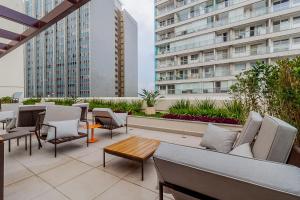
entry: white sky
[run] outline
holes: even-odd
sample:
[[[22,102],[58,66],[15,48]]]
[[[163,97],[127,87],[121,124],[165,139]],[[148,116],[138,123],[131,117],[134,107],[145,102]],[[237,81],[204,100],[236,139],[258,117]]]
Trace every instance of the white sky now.
[[[138,53],[139,51],[139,91],[144,88],[149,89],[154,89],[154,0],[121,0],[125,9],[133,16],[138,23],[138,33],[139,37],[138,38],[139,47]]]

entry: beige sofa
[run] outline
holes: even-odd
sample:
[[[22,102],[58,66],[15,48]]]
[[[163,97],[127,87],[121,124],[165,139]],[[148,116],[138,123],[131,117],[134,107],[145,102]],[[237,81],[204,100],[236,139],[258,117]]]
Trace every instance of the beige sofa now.
[[[300,199],[300,169],[296,167],[284,164],[287,160],[296,136],[297,129],[279,119],[269,116],[265,116],[263,120],[255,141],[252,147],[254,159],[211,151],[198,148],[192,148],[172,144],[162,143],[153,157],[159,179],[160,199],[163,200],[163,189],[166,188],[171,192],[176,200],[211,199],[226,199],[230,200],[251,199],[293,200]],[[244,132],[240,137],[249,138]],[[244,126],[244,131],[248,128]],[[250,139],[246,142],[252,142]],[[246,124],[246,126],[253,123]]]

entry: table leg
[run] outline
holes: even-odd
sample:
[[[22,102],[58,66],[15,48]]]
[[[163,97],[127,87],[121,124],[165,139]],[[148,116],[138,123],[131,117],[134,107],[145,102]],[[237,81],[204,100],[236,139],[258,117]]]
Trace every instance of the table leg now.
[[[19,146],[19,138],[17,138],[17,146]]]
[[[141,179],[143,182],[144,178],[144,161],[141,161]]]
[[[105,169],[105,151],[103,149],[103,166]]]
[[[163,200],[163,185],[160,181],[159,184],[159,200]]]
[[[30,141],[29,142],[30,156],[31,156],[32,152],[32,135],[30,133],[29,137]]]
[[[25,149],[27,152],[27,134],[25,137]]]
[[[94,135],[94,128],[91,128],[91,137],[89,141],[89,143],[95,143],[97,141]]]

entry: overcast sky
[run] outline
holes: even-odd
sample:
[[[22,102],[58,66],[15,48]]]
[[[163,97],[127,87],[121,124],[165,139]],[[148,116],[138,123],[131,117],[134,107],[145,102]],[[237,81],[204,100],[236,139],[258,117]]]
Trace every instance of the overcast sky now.
[[[138,31],[139,39],[138,37],[139,49],[139,90],[143,88],[150,89],[154,89],[154,0],[121,0],[125,9],[133,16],[138,23],[138,27],[139,33]]]

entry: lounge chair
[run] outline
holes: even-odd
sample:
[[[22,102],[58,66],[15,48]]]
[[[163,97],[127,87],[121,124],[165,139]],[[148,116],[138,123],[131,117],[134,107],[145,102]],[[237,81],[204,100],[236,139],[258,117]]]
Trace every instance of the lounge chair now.
[[[86,138],[87,147],[88,147],[89,133],[87,129],[87,133],[83,133],[79,131],[78,130],[78,135],[74,136],[59,138],[57,138],[57,131],[55,126],[53,126],[49,125],[49,122],[60,122],[72,120],[78,120],[78,127],[81,115],[81,110],[79,107],[63,106],[48,106],[44,117],[43,123],[40,124],[38,130],[38,138],[47,142],[54,144],[55,158],[57,154],[57,145],[63,143],[68,142],[79,139]],[[47,141],[47,136],[49,128],[54,128],[55,132],[55,136],[54,139],[48,140]],[[86,125],[88,128],[88,123],[86,120]],[[43,120],[38,120],[41,121]]]
[[[16,125],[14,128],[12,124],[9,124],[6,129],[7,133],[26,132],[24,133],[29,132],[34,133],[37,137],[38,135],[37,131],[38,131],[37,123],[39,116],[39,115],[41,112],[45,112],[46,108],[46,106],[26,105],[22,106],[19,106],[19,108],[16,120]],[[19,138],[17,138],[17,145],[19,145]],[[39,145],[39,149],[41,146],[41,144],[39,140],[38,139]]]
[[[163,191],[165,187],[172,194],[176,200],[190,200],[199,198],[204,199],[229,199],[233,200],[238,199],[269,199],[275,200],[279,199],[292,200],[300,199],[300,169],[295,167],[285,165],[289,155],[297,133],[297,129],[275,117],[265,116],[253,146],[252,151],[254,159],[212,151],[171,144],[162,143],[154,155],[154,160],[159,180],[160,200],[163,199]]]
[[[111,138],[113,137],[113,130],[119,128],[126,126],[126,133],[128,133],[128,124],[127,126],[128,120],[128,113],[115,113],[109,108],[96,108],[92,110],[93,117],[93,121],[102,125],[101,129],[102,128],[110,130]]]
[[[19,105],[21,105],[17,103],[14,103],[10,104],[2,104],[1,107],[0,117],[0,121],[3,125],[3,129],[5,129],[5,125],[11,127],[15,127],[16,120],[18,113]]]

